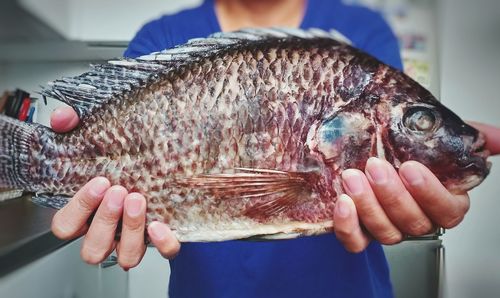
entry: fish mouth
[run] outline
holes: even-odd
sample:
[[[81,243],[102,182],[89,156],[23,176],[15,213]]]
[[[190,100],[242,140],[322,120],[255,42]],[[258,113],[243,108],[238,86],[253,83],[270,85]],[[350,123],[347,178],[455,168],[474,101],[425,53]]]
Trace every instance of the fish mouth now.
[[[487,160],[491,153],[486,147],[486,137],[480,132],[478,132],[477,136],[467,135],[461,137],[464,141],[464,147],[465,151],[457,163],[458,167],[454,177],[450,177],[444,184],[451,193],[458,194],[462,194],[469,191],[480,184],[489,175],[492,164],[491,162]]]
[[[490,155],[491,157],[491,152],[488,150],[483,148],[479,148],[478,150],[473,151],[471,155],[475,157],[480,157],[478,158],[487,159]]]
[[[476,176],[476,183],[470,183],[468,189],[471,189],[479,184],[489,175],[492,163],[486,159],[491,155],[490,151],[485,149],[481,146],[471,154],[469,159],[470,161],[464,169],[468,171],[474,175],[472,176]]]
[[[486,139],[483,133],[479,132],[478,135],[477,139],[475,141],[472,145],[472,146],[471,150],[474,152],[480,152],[485,150],[486,140]]]
[[[470,161],[465,168],[466,169],[476,169],[476,171],[481,172],[482,172],[485,177],[489,174],[492,164],[491,162],[486,159],[491,155],[491,154],[489,150],[484,149],[480,149],[473,152],[470,156],[469,161]]]
[[[464,172],[464,176],[460,179],[448,184],[447,187],[449,191],[456,194],[460,194],[469,191],[483,182],[485,178],[489,175],[492,163],[486,159],[490,155],[490,151],[479,148],[471,154],[469,158],[469,162],[466,166],[462,168]]]
[[[486,147],[486,139],[484,135],[480,131],[476,140],[471,146],[469,152],[470,152],[467,165],[463,168],[474,175],[477,179],[470,179],[476,182],[469,181],[469,189],[476,186],[486,178],[490,172],[492,164],[491,162],[487,160],[491,153]]]
[[[489,150],[485,148],[486,146],[486,139],[483,133],[479,132],[477,140],[473,143],[471,149],[470,147],[471,153],[471,157],[474,159],[480,158],[481,159],[487,164],[488,168],[488,171],[491,166],[491,162],[485,160],[492,154]]]

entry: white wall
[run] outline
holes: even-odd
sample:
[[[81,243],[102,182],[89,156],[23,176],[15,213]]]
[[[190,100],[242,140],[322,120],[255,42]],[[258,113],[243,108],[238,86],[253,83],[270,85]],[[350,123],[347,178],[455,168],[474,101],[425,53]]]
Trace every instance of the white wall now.
[[[102,40],[107,41],[125,41],[130,40],[141,26],[147,21],[158,17],[163,14],[172,13],[190,7],[194,7],[200,4],[203,0],[149,0],[143,1],[131,0],[18,0],[21,5],[33,14],[44,21],[61,34],[69,39],[98,41]]]
[[[443,21],[442,81],[442,102],[464,118],[487,122],[500,127],[500,1],[494,0],[469,1],[465,0],[443,0]],[[471,209],[460,227],[448,231],[444,237],[444,244],[446,248],[445,298],[463,298],[476,297],[481,298],[500,297],[500,259],[499,255],[500,239],[500,157],[491,158],[493,162],[492,172],[482,185],[471,192]]]
[[[152,247],[148,247],[145,255],[139,266],[130,270],[129,273],[129,298],[154,297],[168,298],[168,287],[169,283],[170,269],[168,261],[161,256],[156,248]]]

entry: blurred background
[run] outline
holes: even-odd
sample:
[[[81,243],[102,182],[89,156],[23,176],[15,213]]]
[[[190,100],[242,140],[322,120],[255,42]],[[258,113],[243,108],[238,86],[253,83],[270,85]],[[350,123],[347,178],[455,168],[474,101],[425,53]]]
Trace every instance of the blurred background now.
[[[88,1],[66,0],[3,0],[0,4],[0,94],[5,90],[23,89],[31,94],[32,121],[47,125],[50,113],[59,103],[51,101],[46,105],[36,100],[36,91],[48,81],[64,76],[77,75],[87,70],[89,63],[101,62],[113,57],[121,56],[128,42],[145,22],[163,15],[198,5],[201,0],[157,0],[141,1],[128,0]],[[344,0],[350,3],[368,6],[383,13],[400,39],[405,71],[433,92],[446,105],[463,118],[480,121],[500,126],[500,0]],[[37,209],[24,199],[0,202],[0,297],[166,297],[169,271],[168,262],[162,259],[154,249],[150,249],[141,265],[127,273],[123,272],[112,258],[100,266],[86,266],[79,258],[79,240],[69,243],[58,241],[50,235],[50,219],[54,211]],[[471,209],[462,224],[439,237],[434,235],[386,248],[390,264],[397,297],[443,297],[450,298],[481,297],[500,297],[500,259],[497,253],[500,242],[500,158],[494,157],[491,176],[479,187],[471,192]]]

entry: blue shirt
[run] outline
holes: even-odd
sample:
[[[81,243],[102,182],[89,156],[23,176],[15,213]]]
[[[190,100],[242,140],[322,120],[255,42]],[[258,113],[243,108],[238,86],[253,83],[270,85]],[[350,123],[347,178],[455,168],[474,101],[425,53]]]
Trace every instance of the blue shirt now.
[[[216,297],[339,297],[392,297],[392,290],[387,263],[380,244],[373,241],[363,253],[355,254],[347,252],[333,234],[270,242],[231,241],[216,243],[184,243],[178,256],[170,262],[171,274],[169,293],[171,298]],[[387,24],[380,15],[366,8],[345,5],[339,0],[308,0],[306,12],[300,27],[305,29],[314,27],[327,30],[335,29],[351,40],[353,45],[371,54],[386,63],[400,69],[402,68],[397,40]],[[210,34],[221,30],[215,13],[213,0],[207,0],[199,7],[168,16],[164,16],[148,23],[138,32],[125,53],[126,57],[134,57],[169,48],[196,37],[205,37]]]

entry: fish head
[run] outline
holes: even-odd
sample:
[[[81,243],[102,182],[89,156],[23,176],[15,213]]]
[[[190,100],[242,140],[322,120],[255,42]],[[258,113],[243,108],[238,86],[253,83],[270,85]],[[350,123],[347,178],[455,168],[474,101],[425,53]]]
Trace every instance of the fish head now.
[[[381,127],[379,136],[384,148],[384,157],[397,167],[405,161],[414,160],[420,162],[429,168],[449,190],[455,193],[463,193],[480,184],[489,173],[491,163],[486,160],[490,154],[485,148],[485,136],[474,128],[466,123],[457,115],[434,98],[427,92],[425,100],[418,100],[397,101],[390,104],[390,112],[385,108],[387,117],[384,122],[379,120],[385,117],[378,117],[378,123]]]
[[[368,157],[373,156],[388,160],[396,169],[406,161],[415,160],[427,166],[452,193],[463,193],[480,184],[489,173],[491,163],[486,160],[490,154],[485,148],[485,138],[483,134],[463,121],[460,117],[443,105],[421,86],[412,86],[411,91],[405,92],[400,90],[394,93],[394,97],[387,95],[391,92],[384,92],[384,96],[377,94],[369,99],[354,101],[338,110],[334,114],[317,121],[311,128],[308,135],[307,145],[311,153],[324,164],[323,169],[339,174],[343,169],[354,168],[364,170]],[[422,92],[415,92],[416,88],[421,88]]]

